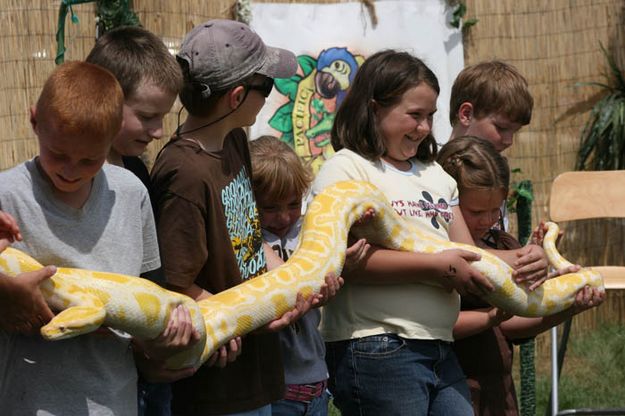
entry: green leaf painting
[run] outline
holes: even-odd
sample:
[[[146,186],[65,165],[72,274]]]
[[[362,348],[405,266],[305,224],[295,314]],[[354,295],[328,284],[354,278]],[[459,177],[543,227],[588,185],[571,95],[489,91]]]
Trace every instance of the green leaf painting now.
[[[293,102],[288,102],[279,108],[271,118],[269,121],[269,125],[276,130],[282,133],[287,133],[292,131],[293,126],[291,117],[294,105]]]

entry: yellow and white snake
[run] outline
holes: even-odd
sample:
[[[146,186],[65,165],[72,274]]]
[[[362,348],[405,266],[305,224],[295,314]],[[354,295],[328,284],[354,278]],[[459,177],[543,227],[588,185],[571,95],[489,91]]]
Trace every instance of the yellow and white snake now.
[[[573,304],[577,291],[587,285],[604,290],[601,275],[588,268],[548,280],[532,293],[523,285],[517,285],[511,278],[512,268],[492,254],[473,246],[445,241],[424,233],[415,226],[398,215],[378,189],[368,182],[348,181],[337,183],[318,194],[308,208],[304,221],[299,246],[287,263],[265,274],[196,303],[189,297],[163,289],[149,281],[135,277],[77,269],[59,268],[53,277],[40,285],[46,300],[53,309],[61,312],[41,329],[42,336],[50,340],[63,339],[90,332],[103,325],[124,331],[141,339],[155,339],[165,328],[172,310],[181,303],[190,310],[194,326],[202,336],[200,342],[170,359],[167,364],[168,368],[198,367],[220,346],[234,337],[243,335],[281,316],[294,307],[297,293],[308,296],[319,291],[328,271],[340,275],[344,261],[348,234],[353,223],[369,209],[376,211],[373,219],[353,229],[371,243],[397,250],[430,253],[459,248],[479,253],[482,260],[471,264],[489,279],[496,289],[484,299],[517,316],[546,316],[565,309]],[[7,248],[0,256],[0,271],[11,276],[41,268],[38,262],[18,250]],[[554,243],[558,233],[558,225],[549,222],[549,230],[545,238],[544,247],[553,266],[559,269],[571,264],[558,253]]]

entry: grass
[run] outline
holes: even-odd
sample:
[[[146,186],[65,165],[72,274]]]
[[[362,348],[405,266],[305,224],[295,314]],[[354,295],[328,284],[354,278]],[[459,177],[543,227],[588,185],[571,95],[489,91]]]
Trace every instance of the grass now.
[[[615,325],[604,325],[581,336],[577,335],[570,338],[559,385],[559,410],[578,408],[625,408],[625,326]],[[536,392],[537,416],[545,415],[548,404],[551,387],[550,370],[550,356],[536,358]],[[341,416],[339,411],[330,403],[329,416]],[[517,380],[517,391],[520,386]],[[515,369],[515,376],[519,372]]]
[[[625,408],[625,326],[615,325],[604,325],[581,336],[577,335],[570,338],[559,385],[559,410],[581,408],[599,408],[616,407]],[[550,359],[547,355],[536,361],[537,372],[536,393],[537,415],[544,415],[548,405],[551,387],[550,376]]]

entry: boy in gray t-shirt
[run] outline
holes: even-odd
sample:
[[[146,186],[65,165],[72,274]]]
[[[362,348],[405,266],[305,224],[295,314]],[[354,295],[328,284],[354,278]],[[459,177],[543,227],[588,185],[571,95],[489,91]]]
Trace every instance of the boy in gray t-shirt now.
[[[0,209],[15,216],[23,240],[14,243],[14,247],[24,251],[42,263],[134,275],[159,268],[160,262],[151,207],[147,191],[133,175],[123,169],[104,164],[113,138],[121,126],[123,102],[123,93],[114,76],[107,71],[89,63],[71,62],[57,67],[45,84],[36,106],[31,111],[31,121],[40,146],[39,156],[0,174]],[[38,337],[26,337],[16,333],[0,332],[0,401],[3,405],[3,412],[13,415],[51,414],[136,415],[136,371],[130,337],[102,329],[94,333],[56,342],[45,341]],[[190,370],[184,370],[175,375],[190,375]],[[160,339],[166,346],[168,339]]]

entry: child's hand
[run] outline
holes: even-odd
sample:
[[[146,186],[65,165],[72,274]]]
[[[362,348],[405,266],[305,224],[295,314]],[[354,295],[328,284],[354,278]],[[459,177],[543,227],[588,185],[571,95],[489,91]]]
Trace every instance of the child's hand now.
[[[48,266],[36,271],[23,273],[15,277],[10,277],[0,273],[0,329],[11,332],[15,332],[27,335],[33,335],[38,334],[41,327],[49,322],[54,316],[46,302],[39,288],[39,284],[56,273],[56,267]]]
[[[196,371],[193,367],[183,369],[173,370],[165,368],[165,361],[153,359],[144,354],[142,347],[137,345],[133,339],[135,364],[139,373],[141,374],[143,378],[149,382],[156,383],[169,383],[192,376]]]
[[[163,360],[185,349],[199,341],[200,335],[198,331],[194,328],[189,310],[183,305],[178,305],[171,313],[167,326],[157,338],[150,340],[136,341],[151,359],[159,360]]]
[[[549,265],[547,257],[542,247],[531,244],[520,249],[516,252],[517,258],[513,265],[514,270],[512,276],[517,283],[530,283],[529,290],[532,291],[542,284],[548,277],[548,267]]]
[[[240,337],[236,337],[228,342],[224,345],[219,348],[216,352],[212,354],[204,365],[209,366],[216,366],[220,368],[224,368],[228,363],[235,361],[238,356],[242,353],[242,340]]]
[[[9,214],[0,210],[0,253],[13,242],[22,240],[22,236],[19,230],[16,220]]]
[[[577,272],[582,269],[580,265],[572,265],[564,268],[553,271],[549,273],[548,278],[549,279],[550,279],[567,274]]]
[[[503,322],[511,319],[514,315],[502,309],[495,307],[493,307],[488,311],[489,321],[492,327],[497,326]]]
[[[571,308],[573,314],[577,314],[582,312],[593,307],[596,307],[603,303],[606,295],[605,292],[600,292],[597,288],[593,288],[586,286],[577,292],[574,304]]]
[[[367,255],[370,248],[370,246],[365,239],[360,239],[353,243],[347,248],[343,270],[346,271],[357,269],[361,266],[363,261]]]
[[[548,229],[544,221],[541,221],[539,225],[533,231],[528,244],[534,244],[542,247],[544,242],[544,238],[547,233]],[[557,245],[564,232],[560,229],[555,243]]]
[[[277,332],[283,329],[300,318],[312,308],[315,296],[308,296],[308,298],[304,298],[302,294],[298,292],[295,307],[291,310],[287,312],[281,317],[257,329],[258,332]]]
[[[543,246],[544,236],[545,236],[547,232],[547,228],[544,222],[545,221],[541,221],[539,225],[533,230],[529,240],[529,244],[532,244],[537,245],[542,247]]]
[[[467,250],[456,249],[446,250],[438,254],[442,267],[441,274],[443,286],[450,290],[455,289],[460,295],[473,294],[477,296],[482,296],[494,290],[493,285],[479,272],[470,266],[470,262],[477,261],[482,257],[478,254]]]
[[[343,286],[344,282],[343,278],[339,276],[335,276],[334,273],[330,272],[325,277],[325,283],[321,285],[320,292],[317,294],[313,295],[312,307],[317,308],[325,305],[331,298],[335,296],[339,289]]]

